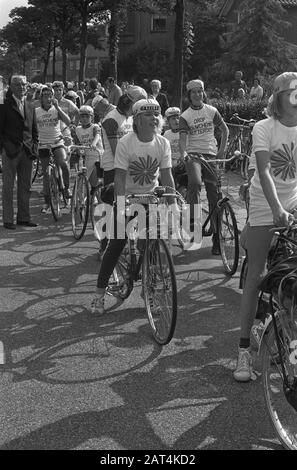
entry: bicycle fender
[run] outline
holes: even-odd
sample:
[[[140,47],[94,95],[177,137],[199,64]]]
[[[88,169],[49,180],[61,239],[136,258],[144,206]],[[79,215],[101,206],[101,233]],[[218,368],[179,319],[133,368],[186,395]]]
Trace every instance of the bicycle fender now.
[[[266,321],[265,323],[266,323],[264,328],[263,331],[259,345],[257,354],[259,355],[261,354],[264,347],[264,343],[263,339],[266,334],[273,328],[274,328],[272,315],[269,315],[269,317]],[[280,322],[278,315],[278,314],[277,310],[274,314],[276,319],[277,326],[279,326]]]

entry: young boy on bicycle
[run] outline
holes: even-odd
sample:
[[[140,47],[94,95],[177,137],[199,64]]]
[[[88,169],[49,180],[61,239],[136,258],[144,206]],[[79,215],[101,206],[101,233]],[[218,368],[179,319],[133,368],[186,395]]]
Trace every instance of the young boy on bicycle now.
[[[42,212],[46,213],[50,211],[49,183],[47,173],[47,168],[49,164],[50,156],[50,149],[47,147],[50,146],[53,152],[56,162],[62,170],[62,174],[65,188],[65,194],[66,198],[71,197],[69,190],[69,171],[66,160],[66,152],[62,133],[60,127],[60,120],[64,122],[67,126],[70,124],[70,119],[64,111],[60,107],[56,98],[54,98],[54,94],[52,89],[48,87],[42,88],[40,98],[41,106],[35,109],[39,141],[39,157],[41,162],[43,174],[43,191],[45,203],[41,211]]]
[[[94,111],[92,107],[87,105],[84,105],[79,108],[80,124],[75,129],[75,140],[78,145],[87,146],[91,148],[85,151],[87,173],[87,177],[90,183],[92,189],[96,187],[98,179],[97,176],[97,170],[96,163],[100,162],[101,157],[103,153],[103,147],[101,135],[101,128],[99,124],[93,122],[94,116]]]

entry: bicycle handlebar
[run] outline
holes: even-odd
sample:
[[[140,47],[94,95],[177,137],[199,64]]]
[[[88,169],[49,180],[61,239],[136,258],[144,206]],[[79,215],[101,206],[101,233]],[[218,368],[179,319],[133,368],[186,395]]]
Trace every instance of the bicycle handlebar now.
[[[244,124],[248,124],[249,126],[255,124],[256,122],[256,120],[254,119],[248,119],[250,120],[244,119],[239,117],[238,113],[234,113],[231,117],[230,120],[231,121],[235,119],[239,122],[241,122],[244,126]]]
[[[69,146],[70,151],[77,150],[79,150],[82,154],[86,152],[85,151],[89,150],[96,151],[99,155],[100,153],[99,149],[95,148],[90,147],[92,146],[86,145],[73,145]]]
[[[232,161],[238,158],[239,159],[240,159],[242,154],[238,151],[235,151],[233,156],[227,159],[205,159],[203,155],[198,153],[190,153],[185,156],[185,161],[188,161],[189,159],[193,159],[198,161],[203,160],[204,162],[211,163],[227,163]]]
[[[159,186],[155,188],[153,193],[131,194],[125,196],[126,202],[126,204],[130,204],[131,200],[134,199],[153,199],[155,204],[157,204],[162,197],[172,197],[178,199],[180,199],[184,203],[184,199],[176,189],[169,186]],[[166,190],[171,189],[176,193],[166,192]]]

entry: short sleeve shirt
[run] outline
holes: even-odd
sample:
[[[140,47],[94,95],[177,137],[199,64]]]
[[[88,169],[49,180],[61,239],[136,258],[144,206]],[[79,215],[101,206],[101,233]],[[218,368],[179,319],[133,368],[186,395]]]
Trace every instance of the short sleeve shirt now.
[[[297,126],[291,127],[285,126],[275,119],[270,117],[256,123],[253,129],[253,146],[252,153],[255,154],[260,151],[266,151],[271,153],[271,175],[274,182],[277,194],[283,207],[289,210],[297,205]],[[271,211],[262,189],[260,181],[257,165],[251,184],[250,193],[255,204],[267,205],[267,210]]]
[[[212,155],[217,155],[217,142],[214,133],[215,127],[220,126],[223,120],[220,114],[216,108],[205,103],[201,109],[195,109],[190,107],[184,111],[181,115],[179,123],[179,129],[180,133],[186,133],[188,137],[187,141],[186,150],[188,152],[194,152]]]
[[[171,168],[172,164],[171,159],[171,148],[168,140],[159,134],[155,135],[152,141],[148,142],[143,142],[138,139],[137,134],[133,132],[121,138],[117,145],[115,159],[114,167],[127,171],[126,182],[126,194],[141,194],[153,191],[158,185],[159,169]]]
[[[168,139],[170,143],[172,156],[172,165],[173,167],[177,165],[178,161],[181,157],[179,143],[179,132],[174,132],[170,129],[166,131],[165,130],[164,137]]]
[[[47,111],[41,107],[35,108],[37,126],[38,132],[39,144],[54,144],[62,138],[60,126],[58,113],[57,109],[53,106],[51,106],[48,111]]]

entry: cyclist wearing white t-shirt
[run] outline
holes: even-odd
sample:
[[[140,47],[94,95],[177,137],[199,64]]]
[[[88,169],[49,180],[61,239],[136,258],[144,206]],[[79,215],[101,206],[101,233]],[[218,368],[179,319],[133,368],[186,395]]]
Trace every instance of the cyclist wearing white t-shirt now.
[[[75,135],[79,144],[83,146],[90,146],[91,148],[85,151],[87,174],[87,178],[89,179],[92,189],[96,187],[97,183],[97,172],[96,163],[99,163],[101,157],[103,153],[103,148],[101,136],[101,126],[97,123],[93,123],[92,121],[94,117],[94,111],[92,107],[87,105],[82,105],[79,110],[81,124],[76,127],[75,131]]]
[[[61,167],[65,189],[65,195],[68,199],[70,197],[69,186],[69,170],[66,161],[66,153],[63,138],[60,127],[60,120],[64,122],[66,125],[70,125],[70,119],[64,111],[60,107],[57,100],[54,98],[52,88],[44,87],[41,91],[41,106],[35,109],[38,132],[39,144],[39,155],[43,172],[43,191],[45,204],[42,209],[42,212],[48,212],[50,203],[49,192],[49,183],[47,173],[47,169],[49,162],[49,150],[47,147],[50,145],[53,151],[56,162]]]
[[[228,136],[228,128],[218,110],[212,106],[204,103],[204,83],[199,78],[188,82],[187,86],[188,98],[190,102],[189,108],[184,111],[181,116],[179,125],[180,129],[180,140],[181,158],[185,159],[186,155],[191,152],[202,154],[207,160],[224,158],[224,154],[226,147]],[[215,207],[219,196],[216,183],[216,179],[213,173],[206,168],[201,167],[199,163],[191,158],[185,162],[188,178],[188,186],[187,201],[190,205],[191,215],[191,221],[194,225],[194,205],[200,203],[200,193],[202,184],[202,180],[204,180],[210,212]],[[216,211],[214,211],[214,215],[211,221],[213,236],[213,241],[212,254],[216,255],[220,255],[219,237],[216,231]],[[217,127],[221,133],[221,138],[219,148],[215,136],[215,130]]]
[[[181,112],[179,107],[169,107],[165,112],[165,117],[168,123],[169,129],[164,132],[164,137],[168,139],[170,143],[172,155],[172,165],[173,169],[180,163],[181,155],[180,148],[179,121]]]
[[[269,105],[269,117],[256,123],[253,129],[253,149],[256,159],[256,166],[254,175],[251,181],[250,191],[249,220],[246,237],[246,246],[248,257],[248,269],[240,306],[241,326],[237,366],[234,375],[235,380],[242,382],[250,381],[252,377],[252,360],[250,350],[250,333],[255,318],[259,293],[258,286],[261,279],[265,272],[266,260],[273,234],[270,230],[273,226],[288,226],[294,218],[293,211],[297,206],[297,83],[297,72],[285,72],[274,79],[273,97]]]
[[[62,120],[60,123],[63,136],[66,148],[72,144],[71,127],[78,125],[79,121],[79,110],[77,106],[71,100],[67,99],[63,96],[64,92],[64,86],[63,82],[59,81],[54,81],[52,85],[54,92],[54,96],[57,100],[60,107],[70,118],[70,124],[66,125]]]
[[[102,167],[104,171],[104,184],[107,185],[114,181],[114,162],[116,149],[119,139],[128,133],[133,131],[132,108],[133,103],[139,100],[147,97],[147,93],[140,87],[131,85],[127,88],[127,92],[120,97],[116,108],[109,112],[102,121],[102,131],[104,151],[102,158]]]
[[[134,131],[124,136],[118,143],[116,150],[115,161],[114,165],[115,171],[115,194],[117,198],[123,197],[127,194],[136,194],[152,192],[158,184],[158,179],[160,175],[162,185],[174,188],[174,182],[171,171],[172,164],[171,159],[171,149],[168,140],[159,134],[161,126],[161,108],[156,100],[141,100],[133,105],[133,127]],[[114,238],[109,240],[107,247],[104,253],[97,282],[97,290],[91,306],[91,312],[97,314],[104,314],[104,294],[111,274],[126,243],[126,239],[120,239]]]

